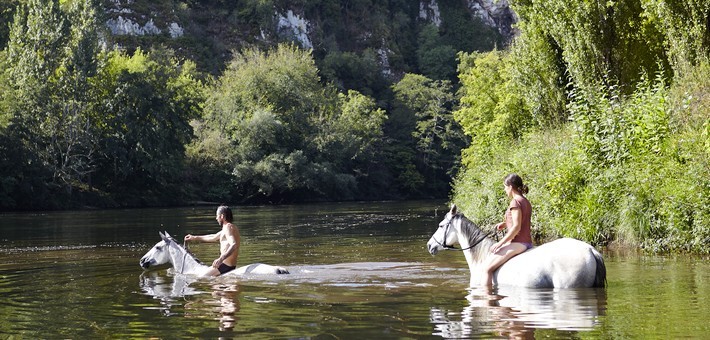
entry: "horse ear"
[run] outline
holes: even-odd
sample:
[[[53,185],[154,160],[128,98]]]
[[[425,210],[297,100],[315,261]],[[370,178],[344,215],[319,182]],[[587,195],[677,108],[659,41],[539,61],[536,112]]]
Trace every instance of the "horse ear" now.
[[[166,238],[170,239],[173,237],[166,231],[165,230],[164,234],[166,237]]]
[[[159,232],[159,234],[162,240],[166,241],[168,238],[163,232]]]
[[[453,205],[452,203],[450,211],[452,215],[455,215],[457,212],[457,207],[454,203]]]

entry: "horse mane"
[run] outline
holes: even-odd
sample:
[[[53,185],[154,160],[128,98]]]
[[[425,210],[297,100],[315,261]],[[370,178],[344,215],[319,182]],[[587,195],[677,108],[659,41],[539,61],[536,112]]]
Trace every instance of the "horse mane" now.
[[[465,217],[463,213],[458,213],[453,217],[460,221],[460,227],[461,233],[465,236],[467,240],[469,245],[479,242],[469,250],[474,254],[474,258],[481,259],[485,258],[485,254],[488,249],[483,247],[486,239],[489,239],[487,234],[486,234],[474,223]]]
[[[172,236],[171,236],[167,238],[179,248],[186,252],[189,255],[197,262],[200,264],[203,264],[203,262],[197,258],[197,256],[187,248],[182,246],[182,245],[175,240]]]

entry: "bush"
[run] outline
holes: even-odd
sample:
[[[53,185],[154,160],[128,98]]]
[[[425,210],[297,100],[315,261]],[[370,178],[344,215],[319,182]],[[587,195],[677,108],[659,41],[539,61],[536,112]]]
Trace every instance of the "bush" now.
[[[505,139],[484,147],[474,145],[464,152],[465,168],[456,179],[453,200],[477,223],[488,225],[500,221],[508,202],[502,189],[502,179],[509,172],[519,173],[531,189],[528,197],[533,205],[533,235],[538,240],[562,236],[574,237],[600,246],[615,242],[656,252],[677,251],[708,253],[710,241],[707,225],[710,217],[710,159],[707,145],[708,123],[676,123],[675,132],[670,129],[671,113],[685,117],[690,106],[672,107],[669,103],[677,101],[667,99],[669,93],[677,93],[677,87],[671,91],[659,80],[653,83],[642,82],[631,96],[608,96],[583,109],[574,106],[574,114],[595,122],[580,126],[578,121],[559,129],[529,132],[517,141]]]

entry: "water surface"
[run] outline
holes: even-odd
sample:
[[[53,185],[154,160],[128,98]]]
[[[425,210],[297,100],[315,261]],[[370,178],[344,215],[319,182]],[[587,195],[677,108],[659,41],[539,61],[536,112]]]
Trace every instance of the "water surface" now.
[[[287,266],[292,275],[199,279],[163,269],[145,272],[138,265],[139,258],[159,240],[158,231],[167,231],[178,239],[187,233],[202,234],[219,230],[214,218],[214,207],[204,207],[0,214],[0,339],[18,335],[25,338],[177,338],[190,337],[213,338],[495,338],[506,337],[597,338],[703,338],[710,330],[706,323],[710,302],[710,266],[705,258],[682,256],[667,257],[604,252],[610,286],[606,289],[539,290],[501,288],[492,292],[467,288],[469,275],[462,255],[457,252],[443,252],[433,258],[426,250],[426,242],[442,217],[443,201],[324,204],[235,208],[235,221],[242,235],[240,265],[257,262]],[[190,249],[206,263],[218,256],[216,244],[193,244]]]

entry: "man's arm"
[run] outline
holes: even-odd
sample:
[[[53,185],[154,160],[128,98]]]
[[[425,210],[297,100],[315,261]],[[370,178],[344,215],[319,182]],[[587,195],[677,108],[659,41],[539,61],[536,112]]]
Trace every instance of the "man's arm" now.
[[[202,235],[193,235],[189,234],[185,236],[185,241],[190,241],[211,242],[219,242],[221,234],[222,231],[219,232],[214,234]]]

